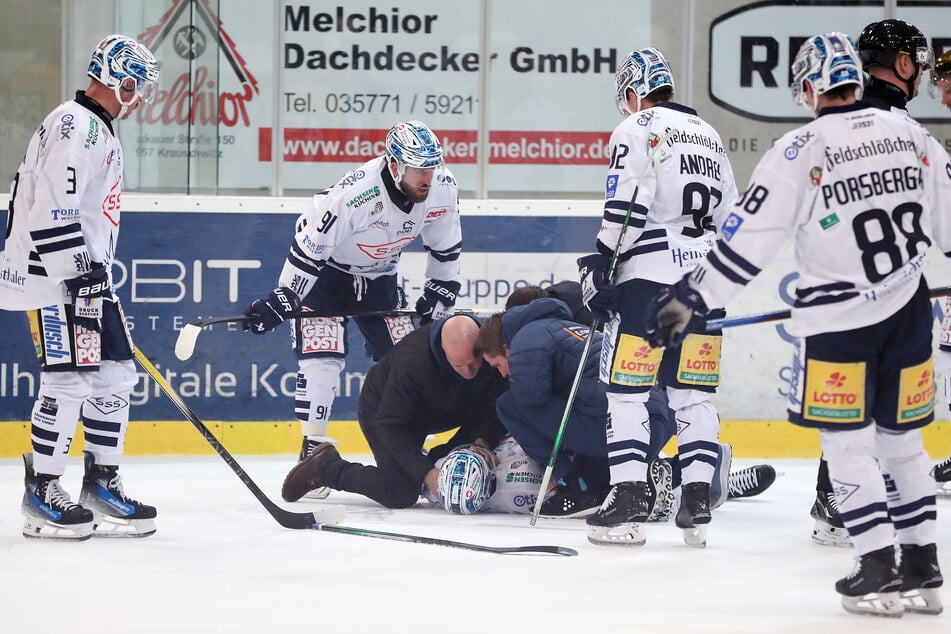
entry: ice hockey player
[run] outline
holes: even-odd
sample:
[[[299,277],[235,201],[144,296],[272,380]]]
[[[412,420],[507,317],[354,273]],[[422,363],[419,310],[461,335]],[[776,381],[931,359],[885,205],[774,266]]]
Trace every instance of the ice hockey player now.
[[[120,196],[123,174],[123,148],[114,131],[114,122],[128,117],[142,102],[149,103],[156,95],[159,70],[155,57],[143,44],[123,35],[109,35],[95,46],[88,69],[90,85],[47,115],[31,139],[12,184],[6,248],[0,255],[0,309],[26,310],[41,366],[39,391],[31,415],[32,453],[25,453],[24,536],[81,541],[91,536],[138,537],[154,534],[156,509],[125,496],[118,471],[129,417],[130,393],[137,382],[131,338],[118,296],[114,293],[112,268],[120,223]],[[73,502],[60,483],[80,416],[87,450],[84,455],[85,473],[79,503]]]
[[[951,111],[951,50],[949,50],[937,58],[931,74],[932,83],[929,89],[933,96],[940,97],[941,103]]]
[[[888,19],[871,23],[864,28],[857,41],[857,48],[863,64],[864,78],[864,93],[862,99],[866,104],[886,110],[894,109],[906,115],[907,103],[917,96],[922,79],[933,64],[933,53],[924,34],[915,26],[898,19]],[[826,545],[849,547],[851,543],[835,502],[827,465],[824,459],[820,461],[816,486],[817,496],[810,513],[815,521],[812,536],[813,541]]]
[[[444,151],[435,134],[422,122],[410,121],[397,124],[386,134],[386,153],[347,173],[333,187],[315,194],[297,221],[296,232],[279,278],[279,287],[247,308],[245,328],[257,334],[273,331],[290,314],[302,309],[338,316],[292,320],[292,341],[299,365],[295,409],[303,435],[299,461],[308,457],[320,442],[336,442],[327,435],[334,397],[347,354],[347,313],[403,308],[402,289],[398,288],[397,270],[402,250],[420,236],[428,255],[425,287],[415,306],[423,324],[439,318],[455,303],[460,284],[461,228],[457,200],[458,190],[454,176],[444,164]],[[365,316],[352,318],[366,339],[369,354],[376,362],[415,327],[409,315],[397,316]],[[308,497],[326,497],[328,490],[315,491]]]
[[[951,216],[934,206],[951,198],[951,158],[926,130],[902,113],[875,108],[855,99],[862,86],[862,62],[850,38],[842,32],[813,36],[801,46],[792,66],[794,100],[818,118],[778,139],[755,167],[746,193],[732,209],[721,238],[694,271],[660,293],[646,310],[651,345],[676,346],[687,334],[701,328],[710,308],[722,307],[748,284],[791,237],[795,242],[798,279],[790,331],[797,337],[788,410],[791,423],[818,429],[838,505],[856,552],[855,570],[835,584],[846,611],[898,617],[906,610],[935,614],[943,610],[937,588],[943,585],[936,552],[936,502],[920,429],[934,419],[934,387],[931,354],[931,304],[922,274],[926,249],[935,240],[943,253],[951,252]],[[857,155],[852,148],[874,148]]]
[[[648,413],[645,404],[655,383],[666,385],[671,408],[676,412],[680,464],[683,476],[683,498],[675,520],[689,545],[705,545],[705,525],[710,522],[710,486],[718,451],[719,418],[712,401],[719,379],[721,333],[700,334],[667,351],[652,350],[645,340],[644,311],[648,298],[692,269],[700,257],[712,247],[723,209],[737,197],[733,172],[718,133],[691,108],[673,102],[674,77],[665,55],[655,48],[643,48],[624,57],[616,73],[616,105],[625,118],[613,132],[610,140],[611,158],[606,183],[604,212],[596,243],[597,252],[578,259],[586,307],[607,323],[601,362],[601,380],[606,382],[611,425],[606,432],[613,488],[597,513],[588,518],[589,538],[609,540],[613,535],[626,535],[629,543],[642,543],[647,537],[638,533],[650,510],[647,479]],[[609,264],[616,249],[618,266],[613,280],[607,279]]]

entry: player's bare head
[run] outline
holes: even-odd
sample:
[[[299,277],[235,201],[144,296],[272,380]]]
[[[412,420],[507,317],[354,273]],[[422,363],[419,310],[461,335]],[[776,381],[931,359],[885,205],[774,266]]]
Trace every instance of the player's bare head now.
[[[655,103],[663,101],[669,101],[672,97],[674,86],[673,74],[669,62],[663,53],[655,48],[649,47],[632,51],[620,63],[616,72],[616,105],[620,113],[625,116],[641,110],[644,101]]]
[[[863,84],[862,63],[849,35],[839,32],[832,32],[811,37],[802,44],[792,64],[793,81],[791,86],[794,101],[814,115],[820,108],[820,97],[824,96],[828,99],[853,100],[860,95]]]
[[[536,285],[528,285],[517,288],[513,291],[506,300],[505,309],[507,310],[513,307],[530,303],[536,299],[550,297],[550,293],[545,289]]]
[[[388,133],[386,139],[386,157],[389,170],[396,184],[407,197],[415,203],[424,202],[428,196],[435,170],[443,164],[443,149],[437,137],[426,125],[419,121],[410,121],[396,124]]]
[[[157,61],[147,47],[132,38],[123,35],[113,34],[101,40],[93,51],[87,73],[94,81],[91,85],[92,95],[110,114],[119,119],[125,118],[142,102],[151,103],[157,93],[159,70]],[[97,89],[100,85],[110,90],[106,91]]]
[[[937,58],[935,65],[931,73],[931,83],[929,87],[929,91],[933,97],[940,97],[941,103],[951,110],[951,49]]]
[[[864,28],[857,41],[857,47],[866,72],[898,85],[910,99],[916,96],[922,75],[934,66],[934,53],[922,31],[917,26],[898,19],[887,19],[871,23]]]
[[[476,353],[475,346],[479,331],[479,324],[469,316],[459,315],[448,318],[442,325],[441,338],[442,348],[450,365],[455,372],[467,380],[475,378],[482,364],[482,356]]]

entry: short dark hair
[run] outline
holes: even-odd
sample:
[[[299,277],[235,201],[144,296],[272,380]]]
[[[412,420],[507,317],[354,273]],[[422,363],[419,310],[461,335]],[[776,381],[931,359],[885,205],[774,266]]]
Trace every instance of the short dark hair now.
[[[480,357],[484,355],[496,356],[504,356],[506,355],[502,329],[502,313],[495,313],[484,321],[482,324],[474,345],[475,354]]]
[[[550,293],[545,289],[539,286],[533,285],[528,285],[517,288],[513,291],[508,298],[505,305],[505,309],[507,310],[513,307],[527,304],[536,299],[550,297]]]
[[[673,96],[673,88],[669,86],[665,86],[653,91],[643,99],[655,103],[668,102],[672,100]]]

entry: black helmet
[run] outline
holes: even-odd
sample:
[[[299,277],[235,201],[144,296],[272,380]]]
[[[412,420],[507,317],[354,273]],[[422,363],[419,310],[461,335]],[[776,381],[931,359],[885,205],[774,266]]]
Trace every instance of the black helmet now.
[[[880,65],[891,69],[898,54],[903,53],[909,55],[914,63],[926,70],[932,66],[933,54],[922,31],[913,25],[899,19],[888,19],[869,24],[863,30],[857,41],[857,46],[864,66]]]

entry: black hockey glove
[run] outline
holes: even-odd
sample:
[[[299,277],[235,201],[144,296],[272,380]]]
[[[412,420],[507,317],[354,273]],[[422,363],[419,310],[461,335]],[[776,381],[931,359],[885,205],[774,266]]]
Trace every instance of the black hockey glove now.
[[[578,262],[582,292],[582,300],[586,308],[601,322],[608,322],[611,318],[611,311],[616,310],[616,287],[607,281],[608,258],[602,254],[597,253],[578,258]]]
[[[275,330],[285,319],[289,314],[300,310],[301,304],[299,296],[287,287],[281,287],[274,290],[265,298],[254,301],[244,313],[246,318],[243,324],[243,330],[249,330],[255,334],[261,334]]]
[[[88,330],[101,331],[102,299],[109,291],[109,283],[106,268],[102,264],[94,263],[92,270],[75,278],[69,279],[64,282],[68,292],[72,298],[74,313],[74,323]]]
[[[648,343],[654,348],[665,347],[678,347],[687,335],[701,331],[706,321],[709,311],[699,292],[690,287],[686,276],[671,286],[667,286],[647,304],[644,317]]]
[[[421,316],[420,325],[442,318],[449,313],[447,309],[455,304],[461,285],[458,281],[445,281],[432,279],[425,282],[423,296],[418,299],[415,306],[415,310]]]

